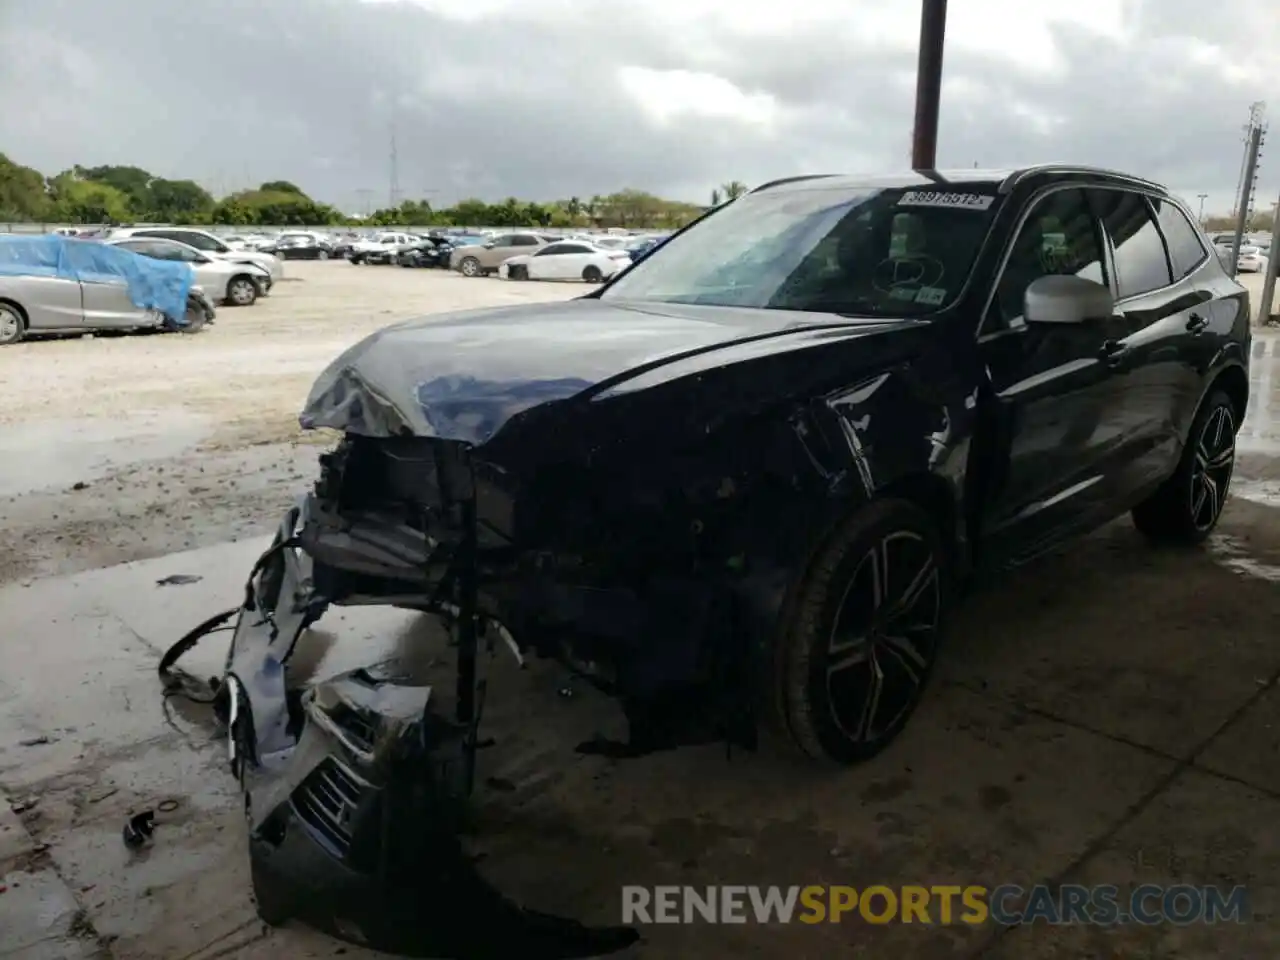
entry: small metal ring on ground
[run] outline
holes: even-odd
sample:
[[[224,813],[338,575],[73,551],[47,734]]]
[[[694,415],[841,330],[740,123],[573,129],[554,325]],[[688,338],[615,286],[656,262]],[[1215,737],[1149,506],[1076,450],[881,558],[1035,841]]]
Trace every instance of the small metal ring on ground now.
[[[176,811],[180,805],[179,801],[173,799],[169,799],[163,801],[157,805],[158,812],[167,813]]]

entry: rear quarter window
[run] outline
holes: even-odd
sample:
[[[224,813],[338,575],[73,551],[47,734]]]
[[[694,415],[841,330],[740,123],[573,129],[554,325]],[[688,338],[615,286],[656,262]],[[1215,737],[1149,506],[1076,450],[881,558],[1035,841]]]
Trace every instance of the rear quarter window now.
[[[1198,232],[1185,215],[1175,204],[1161,200],[1152,200],[1158,214],[1158,221],[1165,236],[1175,281],[1187,276],[1207,260],[1208,254]]]

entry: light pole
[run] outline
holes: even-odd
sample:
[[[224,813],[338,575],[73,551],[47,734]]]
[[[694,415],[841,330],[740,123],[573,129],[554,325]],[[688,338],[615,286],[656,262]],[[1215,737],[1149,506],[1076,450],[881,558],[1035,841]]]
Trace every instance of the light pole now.
[[[1207,197],[1207,194],[1202,193],[1197,195],[1199,202],[1199,210],[1198,219],[1202,226],[1204,223],[1204,204]]]
[[[936,166],[936,155],[945,32],[947,0],[922,0],[914,124],[913,129],[912,166],[913,170],[933,170]]]

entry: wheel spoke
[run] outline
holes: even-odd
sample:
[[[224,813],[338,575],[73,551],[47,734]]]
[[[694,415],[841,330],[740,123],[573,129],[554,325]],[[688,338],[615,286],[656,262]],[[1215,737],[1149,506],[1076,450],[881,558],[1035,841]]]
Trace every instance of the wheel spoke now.
[[[1220,507],[1218,485],[1210,475],[1206,473],[1202,477],[1202,482],[1205,493],[1205,501],[1203,505],[1209,510],[1208,517],[1210,521],[1217,517]]]
[[[1204,464],[1204,468],[1210,470],[1219,470],[1232,464],[1234,458],[1235,448],[1234,443],[1229,443],[1226,448],[1216,454]]]
[[[927,664],[926,659],[913,642],[906,635],[884,634],[880,637],[880,650],[895,659],[901,666],[913,685],[919,685]]]
[[[833,647],[830,653],[831,658],[828,663],[827,670],[827,675],[829,679],[852,668],[868,663],[871,659],[872,649],[871,644],[864,638],[860,637],[854,640]]]
[[[863,740],[868,739],[879,707],[880,698],[884,684],[884,674],[873,652],[868,659],[871,666],[869,684],[857,726],[850,734],[854,739]]]
[[[1214,416],[1214,427],[1213,448],[1218,449],[1221,447],[1226,420],[1226,412],[1225,408],[1220,407]]]
[[[871,567],[872,589],[871,604],[869,612],[873,615],[879,611],[886,603],[888,592],[889,562],[887,541],[881,541],[868,555]]]
[[[913,610],[928,590],[934,587],[937,583],[939,571],[933,560],[932,556],[926,556],[925,561],[893,605],[893,612],[895,616],[900,616]]]

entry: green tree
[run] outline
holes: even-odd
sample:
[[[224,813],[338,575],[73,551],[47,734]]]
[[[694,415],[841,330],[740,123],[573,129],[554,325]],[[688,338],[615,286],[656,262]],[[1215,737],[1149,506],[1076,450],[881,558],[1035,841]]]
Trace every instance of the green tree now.
[[[186,223],[199,223],[208,219],[215,205],[212,196],[192,180],[171,180],[156,178],[149,183],[149,203],[146,210],[147,218],[159,221]]]
[[[24,221],[44,219],[50,212],[50,202],[43,175],[32,168],[16,164],[0,152],[0,220],[6,221],[15,220]]]
[[[126,196],[131,212],[140,214],[145,213],[151,206],[150,185],[154,179],[153,175],[144,169],[133,166],[122,166],[110,165],[90,167],[76,165],[70,172],[77,180],[92,181],[108,185]]]
[[[266,193],[291,193],[306,196],[305,192],[290,181],[282,180],[277,181],[270,181],[262,184],[258,189],[259,192]]]
[[[490,206],[483,201],[475,198],[470,198],[457,202],[450,212],[449,220],[456,226],[466,226],[501,225],[490,220],[491,214]]]
[[[722,195],[719,189],[712,189],[710,196],[710,206],[714,208],[720,206],[723,202]]]
[[[128,195],[110,184],[77,178],[72,174],[64,173],[50,181],[53,218],[65,222],[85,224],[117,223],[130,219],[131,211]]]
[[[726,200],[731,201],[736,199],[748,192],[749,189],[745,183],[737,180],[733,180],[721,185],[720,190]]]

